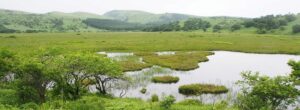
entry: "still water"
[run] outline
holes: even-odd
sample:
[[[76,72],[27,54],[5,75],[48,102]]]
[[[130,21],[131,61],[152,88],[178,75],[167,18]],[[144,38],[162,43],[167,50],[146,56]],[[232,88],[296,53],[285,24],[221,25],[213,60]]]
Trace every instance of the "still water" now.
[[[131,78],[132,83],[126,86],[126,95],[123,97],[128,97],[141,98],[145,100],[150,99],[151,95],[156,94],[161,97],[165,95],[171,95],[175,96],[178,101],[188,98],[196,98],[200,99],[205,102],[212,102],[216,100],[223,99],[236,95],[237,85],[236,87],[235,82],[241,79],[240,73],[246,71],[258,72],[262,75],[273,76],[283,75],[287,75],[291,72],[291,68],[287,64],[288,61],[292,59],[295,60],[300,60],[300,56],[293,55],[273,54],[264,54],[242,53],[238,52],[218,51],[214,51],[215,55],[208,56],[209,60],[208,62],[199,63],[199,68],[189,71],[177,71],[166,68],[155,66],[138,71],[132,72],[127,72],[126,75]],[[224,85],[230,89],[230,91],[228,94],[214,95],[205,95],[194,97],[187,97],[178,93],[178,88],[180,85],[189,84],[193,83],[207,83],[211,84]],[[165,74],[176,76],[180,78],[179,82],[172,84],[167,84],[151,83],[151,77],[159,75],[167,75]],[[111,58],[122,55],[133,55],[133,53],[105,53]],[[115,89],[110,92],[116,96],[119,96],[121,90]],[[140,93],[141,88],[146,88],[147,92],[144,94]],[[169,54],[173,54],[173,52],[165,52],[160,55]]]

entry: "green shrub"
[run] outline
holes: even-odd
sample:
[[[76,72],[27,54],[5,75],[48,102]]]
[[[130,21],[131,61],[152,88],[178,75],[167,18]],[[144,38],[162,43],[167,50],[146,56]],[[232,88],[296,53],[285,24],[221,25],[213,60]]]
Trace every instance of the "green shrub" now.
[[[171,108],[171,107],[174,103],[176,100],[174,96],[171,95],[166,97],[160,102],[160,107],[167,110]]]
[[[194,95],[209,94],[219,94],[228,92],[228,90],[225,86],[221,86],[209,84],[190,84],[188,85],[183,85],[179,87],[179,93],[186,95]]]
[[[290,77],[286,76],[269,77],[267,76],[260,76],[259,73],[252,74],[251,72],[243,72],[242,75],[243,80],[238,81],[238,83],[242,88],[241,87],[241,92],[237,99],[237,103],[236,103],[240,109],[245,110],[270,110],[287,109],[288,105],[295,104],[299,95],[299,90],[294,86],[293,81]]]
[[[298,24],[296,25],[295,25],[292,27],[293,33],[299,33],[300,31],[300,25]]]
[[[148,91],[147,90],[146,88],[142,88],[140,91],[140,93],[144,94]]]
[[[179,77],[169,76],[155,76],[152,78],[152,82],[157,83],[177,83],[179,81]]]
[[[9,36],[5,38],[14,38],[12,39],[18,38],[16,36],[12,35]]]
[[[151,102],[158,102],[159,100],[159,98],[157,94],[153,94],[151,97]]]

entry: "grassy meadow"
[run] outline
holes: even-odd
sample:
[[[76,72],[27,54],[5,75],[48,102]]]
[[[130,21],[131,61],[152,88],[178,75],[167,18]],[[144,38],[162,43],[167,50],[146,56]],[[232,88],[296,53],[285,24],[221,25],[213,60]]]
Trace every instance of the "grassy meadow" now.
[[[92,51],[96,52],[103,51],[128,52],[143,52],[166,51],[204,51],[223,50],[230,51],[249,52],[256,53],[287,54],[300,54],[300,37],[297,35],[270,35],[266,34],[262,35],[254,34],[230,33],[215,33],[193,32],[100,32],[98,33],[33,33],[11,34],[0,34],[0,47],[8,49],[23,54],[27,54],[39,48],[58,47],[64,49],[65,52],[82,51]]]

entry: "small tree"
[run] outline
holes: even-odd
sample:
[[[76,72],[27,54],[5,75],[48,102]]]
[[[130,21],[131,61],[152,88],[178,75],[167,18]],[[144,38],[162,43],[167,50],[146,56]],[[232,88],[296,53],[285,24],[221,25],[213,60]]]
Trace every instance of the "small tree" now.
[[[87,74],[88,67],[89,68],[91,68],[87,65],[89,65],[90,54],[86,53],[71,53],[73,54],[68,54],[63,56],[59,59],[57,60],[60,64],[59,68],[61,68],[61,72],[60,70],[59,74],[55,75],[54,79],[56,83],[54,86],[54,95],[62,95],[63,99],[78,99],[86,89],[87,85],[84,85],[83,81],[84,82],[89,77]]]
[[[296,25],[295,25],[292,27],[293,33],[299,33],[300,31],[300,25],[298,24]]]
[[[300,80],[300,61],[298,62],[291,60],[288,62],[288,65],[292,67],[293,70],[291,76],[297,80]]]
[[[50,50],[48,51],[39,51],[39,53],[34,55],[30,57],[25,57],[21,58],[19,65],[18,65],[16,70],[17,86],[17,94],[19,95],[19,99],[20,103],[34,102],[37,103],[44,103],[46,100],[47,87],[48,87],[52,80],[52,76],[58,74],[59,69],[57,69],[57,64],[54,60],[56,55],[55,56],[54,51]]]
[[[232,25],[230,29],[232,32],[238,30],[242,29],[241,28],[241,25],[239,24],[235,24],[233,25]]]
[[[91,55],[89,61],[90,59],[90,63],[87,65],[89,66],[88,71],[89,75],[95,80],[96,88],[101,94],[106,94],[107,92],[107,87],[106,87],[109,81],[111,81],[122,78],[123,74],[123,73],[119,65],[112,60],[108,59],[109,58],[104,58],[98,55]]]
[[[272,78],[265,76],[259,76],[259,73],[253,74],[250,72],[243,72],[242,75],[243,80],[237,82],[242,86],[242,93],[239,95],[238,100],[238,107],[244,110],[264,109],[268,110],[285,109],[289,105],[295,103],[299,94],[299,92],[295,87],[290,77],[277,76],[277,77]]]
[[[219,25],[215,25],[213,28],[213,32],[221,32],[219,31],[223,28]]]

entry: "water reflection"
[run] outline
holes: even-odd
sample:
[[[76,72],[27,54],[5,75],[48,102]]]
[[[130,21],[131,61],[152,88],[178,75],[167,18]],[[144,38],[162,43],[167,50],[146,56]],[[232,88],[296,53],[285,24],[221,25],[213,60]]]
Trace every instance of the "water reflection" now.
[[[300,56],[293,55],[271,54],[261,54],[243,53],[235,52],[219,51],[215,51],[213,56],[208,56],[209,61],[205,62],[199,63],[199,68],[189,71],[177,71],[166,68],[163,68],[158,66],[154,66],[150,68],[144,69],[140,71],[131,72],[127,72],[126,76],[130,78],[130,81],[126,83],[122,82],[121,86],[125,87],[126,91],[125,97],[130,97],[141,98],[145,100],[150,99],[151,95],[156,94],[160,97],[167,95],[171,95],[175,96],[178,101],[188,98],[192,98],[201,99],[203,102],[212,103],[216,100],[225,99],[232,99],[231,96],[236,96],[238,88],[234,83],[241,78],[240,73],[244,71],[248,71],[259,72],[263,75],[273,76],[282,75],[287,75],[291,72],[291,68],[286,63],[291,59],[300,60]],[[230,92],[228,94],[212,95],[203,95],[195,97],[187,97],[178,93],[178,88],[180,85],[189,84],[193,83],[207,83],[211,84],[224,85],[229,88]],[[166,74],[180,77],[179,83],[167,84],[151,83],[151,77],[158,75],[166,75]],[[118,96],[125,88],[120,87],[117,89],[112,89],[111,92],[113,95]],[[106,54],[110,57],[119,57],[124,55],[128,56],[134,53],[127,53],[125,54]],[[142,88],[146,88],[147,90],[146,94],[139,93]],[[168,54],[174,54],[171,52],[167,52],[159,55]]]

